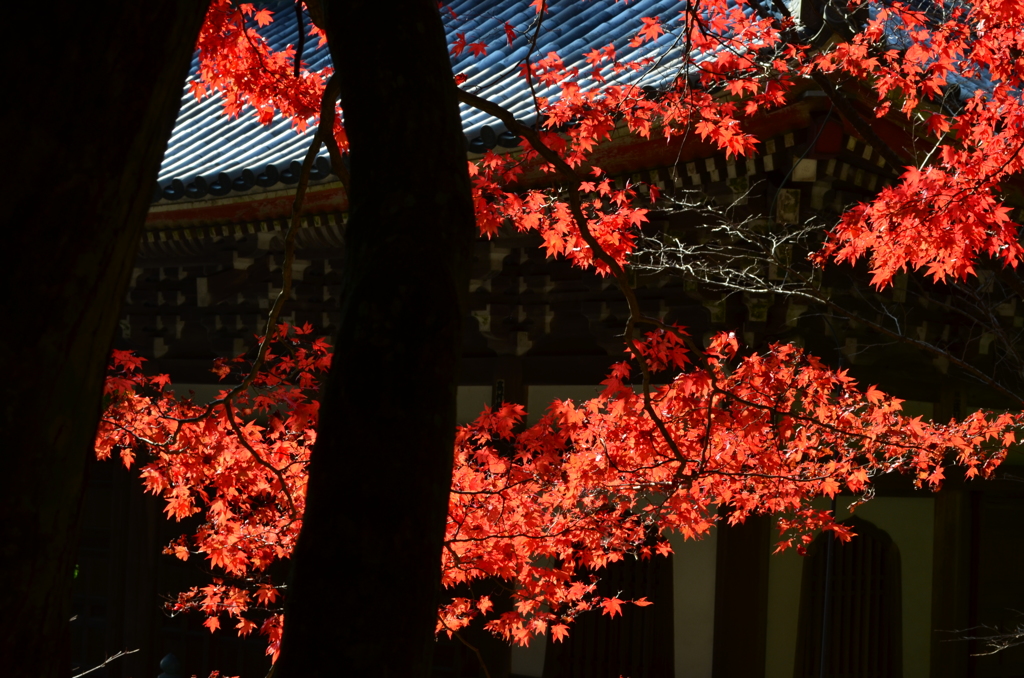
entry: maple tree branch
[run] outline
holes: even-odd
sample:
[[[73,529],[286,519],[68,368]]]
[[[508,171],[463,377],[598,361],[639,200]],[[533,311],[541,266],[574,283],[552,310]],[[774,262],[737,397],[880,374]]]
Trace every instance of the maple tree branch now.
[[[304,48],[306,36],[305,34],[303,17],[302,0],[295,0],[295,14],[298,31],[298,36],[294,60],[294,66],[293,77],[298,78],[300,74],[302,55]]]
[[[822,304],[830,310],[850,320],[856,321],[877,332],[902,343],[908,344],[924,351],[938,358],[944,359],[971,375],[990,388],[1019,403],[1024,403],[1024,398],[968,362],[958,357],[952,353],[930,343],[891,329],[882,324],[844,308],[824,295],[804,295],[808,298]],[[991,327],[1001,332],[998,323],[992,323]],[[956,310],[954,307],[936,302],[950,310]],[[1004,343],[1008,346],[1012,346],[1012,342],[1004,338]]]
[[[462,570],[469,570],[484,571],[470,564],[468,568],[461,566],[461,559],[451,546],[455,543],[478,543],[524,539],[541,541],[581,532],[603,533],[602,523],[621,521],[622,515],[603,515],[587,513],[573,520],[556,531],[549,530],[541,533],[520,532],[492,533],[480,537],[464,536],[454,536],[445,540],[444,546]],[[819,482],[834,477],[830,474],[807,476],[799,473],[781,474],[766,473],[754,471],[728,471],[724,469],[714,469],[700,474],[702,476],[718,476],[732,478],[753,478],[800,483],[810,483]],[[604,490],[620,488],[625,489],[649,488],[657,490],[668,489],[675,491],[687,488],[676,480],[653,483],[623,483],[619,485],[605,485]],[[462,530],[455,530],[457,535]]]
[[[1000,338],[1003,350],[1012,357],[1016,372],[1020,375],[1024,370],[1024,357],[1018,349],[1017,342],[1008,332],[1004,324],[999,322],[996,316],[998,304],[993,301],[986,303],[978,291],[960,283],[955,286],[970,297],[974,304],[974,311],[984,316],[983,327]],[[1000,267],[996,267],[995,276],[1013,292],[1019,298],[1023,298],[1020,282],[1016,277],[1015,273]],[[978,318],[958,307],[939,301],[940,306],[950,311],[958,313],[978,322]]]
[[[462,543],[480,543],[490,541],[501,541],[521,539],[540,540],[545,540],[566,535],[575,532],[599,532],[598,527],[586,527],[582,525],[598,518],[594,515],[587,514],[561,530],[538,534],[522,532],[499,534],[489,534],[479,537],[464,537],[447,539],[445,544]]]
[[[227,398],[224,403],[224,407],[227,418],[230,425],[242,446],[246,449],[256,462],[268,469],[276,476],[281,484],[282,490],[288,501],[292,519],[297,519],[298,513],[293,498],[289,489],[285,478],[283,472],[264,459],[251,445],[235,420],[231,399]]]
[[[456,564],[457,565],[461,565],[461,558],[457,552],[451,547],[451,541],[445,541],[443,546],[450,554]],[[472,569],[478,569],[477,567]]]
[[[518,121],[510,111],[495,103],[457,87],[458,98],[461,102],[490,114],[504,122],[507,128],[527,140],[542,158],[550,163],[571,184],[566,192],[571,213],[582,237],[597,258],[608,267],[625,298],[630,312],[625,335],[625,342],[640,366],[643,377],[644,408],[680,463],[680,469],[685,467],[686,460],[661,418],[654,409],[650,394],[650,369],[634,341],[634,330],[638,322],[655,324],[664,328],[660,321],[645,316],[640,309],[639,302],[624,270],[614,258],[606,252],[590,231],[587,219],[583,213],[578,191],[582,178],[559,154],[542,141],[537,130],[531,128]],[[677,333],[687,345],[692,346],[690,339]],[[694,354],[696,360],[701,360],[701,352],[697,349]]]
[[[282,265],[282,286],[267,317],[263,339],[260,344],[256,358],[249,372],[240,384],[231,390],[223,400],[228,401],[249,387],[265,363],[278,319],[285,303],[290,296],[293,278],[293,266],[297,234],[301,223],[301,213],[310,175],[321,145],[329,138],[333,139],[333,125],[335,113],[335,102],[340,92],[340,80],[335,73],[325,87],[321,104],[321,120],[303,161],[290,216],[290,225],[285,237],[285,256]]]
[[[133,438],[153,447],[163,448],[171,444],[174,441],[157,442],[144,437],[133,430],[135,429],[130,429],[118,422],[104,417],[101,422],[109,424],[133,437]]]
[[[698,465],[698,473],[703,474],[706,465],[710,458],[710,454],[713,420],[713,406],[714,408],[713,398],[709,398],[705,423],[704,442],[702,449],[700,461]]]
[[[864,440],[909,451],[917,451],[929,449],[923,446],[882,440],[870,434],[859,433],[843,429],[815,418],[792,411],[781,411],[771,405],[757,403],[717,386],[713,386],[714,391],[745,406],[796,420],[812,426],[818,426],[842,437]]]
[[[541,115],[534,84],[530,60],[537,43],[543,20],[547,0],[540,0],[540,6],[537,13],[537,23],[524,61],[526,68],[526,75],[527,83],[531,93],[531,99],[534,103],[535,117],[535,129],[539,131],[541,123]]]
[[[240,19],[241,31],[252,51],[256,56],[261,68],[268,74],[272,76],[277,80],[281,81],[281,75],[268,67],[264,61],[263,56],[256,44],[253,41],[249,33],[250,29],[246,27],[246,19],[240,7],[236,6],[236,10]]]
[[[328,125],[322,118],[316,133],[303,161],[290,217],[290,226],[285,238],[285,257],[282,266],[282,287],[267,318],[264,336],[251,371],[239,386],[235,388],[229,396],[239,393],[250,385],[265,362],[271,340],[280,314],[291,293],[296,238],[301,222],[301,212],[311,172],[321,145],[327,137],[333,137],[333,124],[334,102],[325,103],[333,92],[335,101],[340,91],[340,80],[333,74],[325,89],[320,110],[328,109]]]
[[[860,314],[851,311],[838,304],[809,284],[805,291],[787,291],[782,293],[804,297],[802,298],[821,304],[836,314],[859,323],[887,337],[920,349],[938,358],[943,358],[976,378],[990,388],[1017,402],[1024,403],[1024,398],[974,366],[950,352],[925,341],[916,339],[904,333],[893,330],[878,322]],[[802,278],[804,282],[809,282],[801,273],[790,268],[786,272],[795,277]],[[950,310],[956,310],[954,307],[935,301]],[[996,323],[992,328],[999,327]]]
[[[531,481],[528,478],[520,481],[508,484],[497,490],[478,490],[474,491],[451,489],[449,493],[461,495],[500,495],[511,489],[521,485],[527,484]]]
[[[950,198],[947,203],[965,194],[969,194],[980,189],[987,183],[996,182],[999,175],[1003,174],[1007,167],[1015,160],[1017,160],[1024,148],[1024,139],[1015,149],[1013,152],[1007,155],[1007,158],[999,168],[995,170],[988,176],[982,175],[977,179],[972,187],[962,189],[952,196]]]
[[[282,286],[267,317],[263,336],[260,342],[256,358],[244,379],[224,396],[208,403],[203,413],[190,418],[177,419],[179,431],[181,424],[198,422],[211,415],[218,405],[229,406],[232,399],[250,386],[265,364],[280,314],[291,293],[295,244],[301,221],[301,212],[311,172],[321,145],[326,143],[332,155],[332,168],[348,190],[348,175],[333,135],[333,127],[336,115],[336,102],[340,93],[340,80],[337,74],[333,74],[324,89],[321,104],[321,121],[303,160],[289,221],[289,228],[285,237],[285,254],[282,266]]]
[[[1014,400],[1019,403],[1024,403],[1024,398],[1010,390],[1002,384],[972,365],[949,352],[931,344],[892,330],[876,322],[857,314],[853,313],[824,297],[817,299],[831,310],[849,319],[855,320],[878,332],[896,340],[921,349],[937,357],[946,359],[959,368],[970,374],[989,387]]]
[[[595,513],[582,513],[579,517],[572,519],[570,523],[561,527],[557,531],[549,529],[545,532],[538,534],[527,532],[508,532],[501,534],[489,534],[478,537],[458,537],[446,538],[444,544],[447,549],[451,550],[451,543],[480,543],[495,540],[525,539],[536,540],[544,540],[563,536],[575,532],[599,532],[600,528],[596,526],[586,526],[595,522],[607,522],[608,516],[601,516]],[[620,517],[613,517],[612,520],[618,520]],[[500,518],[494,522],[502,523]],[[462,522],[456,534],[461,530]]]

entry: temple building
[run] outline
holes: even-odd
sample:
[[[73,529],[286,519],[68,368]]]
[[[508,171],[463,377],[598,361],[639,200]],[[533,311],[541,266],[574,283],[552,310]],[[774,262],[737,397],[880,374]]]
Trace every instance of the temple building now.
[[[966,482],[953,477],[939,493],[915,490],[906,478],[882,478],[876,497],[850,517],[860,537],[845,545],[816,541],[807,555],[773,554],[775,532],[768,517],[716,529],[700,543],[672,536],[673,556],[619,564],[600,573],[602,590],[651,599],[654,606],[628,609],[622,619],[582,619],[566,643],[539,642],[513,649],[478,635],[492,678],[809,678],[821,675],[884,678],[1024,677],[1024,648],[985,656],[982,641],[964,639],[1024,623],[1024,584],[1015,569],[1024,555],[1024,487],[1013,457],[995,480]],[[264,127],[249,113],[229,119],[216,96],[197,102],[186,86],[139,250],[115,345],[147,357],[149,369],[170,374],[176,387],[210,398],[221,388],[210,368],[213,357],[238,355],[251,346],[282,283],[283,240],[300,162],[312,137],[279,119]],[[1006,403],[948,361],[880,332],[894,323],[920,344],[936,345],[987,372],[1003,369],[991,339],[955,310],[958,292],[909,274],[884,291],[868,287],[866,271],[833,265],[815,274],[809,264],[794,264],[819,280],[837,306],[854,310],[851,318],[783,293],[731,290],[674,269],[633,271],[636,290],[646,313],[687,326],[699,341],[718,331],[733,331],[755,350],[777,341],[797,342],[826,362],[904,399],[908,412],[939,420]],[[699,246],[709,238],[685,203],[698,196],[739,219],[754,218],[762,229],[791,229],[810,222],[832,225],[844,209],[895,181],[902,170],[888,163],[880,145],[897,146],[908,132],[892,122],[874,119],[871,100],[852,86],[846,111],[810,80],[798,86],[792,102],[749,123],[762,142],[751,157],[730,158],[694,137],[678,143],[641,139],[620,128],[593,159],[619,184],[655,185],[662,191],[643,233],[654,242],[670,235]],[[476,241],[458,402],[460,421],[472,421],[486,403],[522,402],[534,421],[554,398],[591,398],[621,352],[626,303],[611,281],[545,256],[535,236],[506,233]],[[157,675],[160,658],[174,652],[187,674],[265,675],[263,638],[236,639],[230,629],[211,635],[198,619],[164,616],[161,597],[203,582],[202,564],[161,555],[163,545],[190,527],[165,521],[159,499],[144,494],[136,473],[111,462],[91,463],[75,597],[75,663],[86,669],[121,649],[140,649],[95,675]],[[282,319],[331,335],[337,329],[347,202],[325,152],[315,164],[297,242],[293,292]],[[556,0],[535,52],[557,51],[568,63],[600,41],[627,49],[641,17],[677,12],[675,1]],[[529,119],[529,90],[497,75],[525,57],[526,43],[515,42],[474,61],[466,55],[453,59],[454,70],[469,75],[465,86]],[[466,0],[450,5],[464,23],[446,17],[450,32],[472,30],[483,37],[516,20],[525,2]],[[516,154],[520,140],[496,120],[467,108],[462,114],[472,160],[487,150]],[[447,641],[439,643],[435,675],[456,678],[484,676],[474,656]],[[298,26],[282,18],[263,30],[273,45],[295,44]],[[1008,297],[994,316],[1010,332],[1024,326],[1024,310]],[[328,51],[309,41],[304,58],[312,69],[329,63]],[[415,170],[395,160],[395,181],[416,181]],[[839,495],[836,512],[845,519],[853,496]],[[654,72],[644,84],[657,88],[668,76]],[[857,131],[864,120],[871,122],[872,139]],[[994,273],[978,279],[992,294]]]

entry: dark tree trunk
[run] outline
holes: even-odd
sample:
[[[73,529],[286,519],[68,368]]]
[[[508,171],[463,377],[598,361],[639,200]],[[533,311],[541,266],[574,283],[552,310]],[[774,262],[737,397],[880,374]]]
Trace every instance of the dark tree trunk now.
[[[27,8],[32,14],[12,25],[5,37],[5,102],[0,116],[6,173],[0,183],[5,259],[0,277],[6,326],[0,342],[3,371],[0,428],[4,482],[0,505],[3,523],[0,547],[0,657],[4,676],[56,676],[69,674],[68,619],[83,477],[100,410],[104,369],[158,167],[172,127],[205,5],[201,0],[122,3],[116,9],[84,2],[54,2]]]
[[[278,678],[354,675],[411,678],[427,675],[433,644],[441,552],[450,483],[455,415],[456,373],[461,337],[461,298],[468,286],[467,260],[474,224],[463,136],[442,25],[435,0],[404,0],[383,5],[369,0],[327,3],[327,29],[334,60],[343,76],[342,101],[351,148],[351,210],[347,233],[340,328],[312,460],[305,520],[294,559]]]

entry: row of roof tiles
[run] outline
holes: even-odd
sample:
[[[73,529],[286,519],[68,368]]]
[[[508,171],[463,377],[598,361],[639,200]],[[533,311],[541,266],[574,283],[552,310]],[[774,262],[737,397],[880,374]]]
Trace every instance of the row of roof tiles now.
[[[659,16],[666,21],[679,14],[680,0],[638,0],[628,3],[611,0],[549,0],[536,44],[531,47],[537,13],[527,0],[454,0],[442,14],[450,44],[458,33],[464,33],[469,42],[483,42],[489,47],[486,56],[475,58],[469,50],[452,57],[453,71],[467,76],[464,87],[511,110],[518,118],[531,122],[535,111],[527,82],[518,76],[517,66],[531,51],[538,56],[557,51],[567,66],[584,66],[584,52],[613,43],[620,59],[638,59],[650,53],[670,49],[677,37],[668,32],[656,41],[637,47],[628,44],[642,25],[641,17]],[[223,114],[220,96],[212,96],[198,102],[185,85],[179,114],[153,192],[153,201],[205,198],[297,181],[297,165],[311,142],[312,129],[298,134],[289,121],[277,117],[268,125],[260,124],[250,110],[231,120]],[[519,142],[501,123],[482,112],[463,106],[461,111],[464,129],[473,152],[497,146],[514,147]],[[274,21],[260,32],[276,50],[298,42],[299,28],[290,12],[279,12]],[[651,72],[606,74],[609,80],[657,86],[675,76],[669,64],[664,62]],[[329,50],[314,39],[306,39],[303,58],[312,71],[331,64]],[[331,169],[324,151],[310,179],[314,182],[327,180]],[[504,26],[508,22],[517,32],[509,46]],[[189,83],[196,77],[199,59],[195,59]],[[537,92],[541,97],[556,93],[550,88]],[[595,85],[587,76],[580,83],[585,87]]]
[[[636,60],[655,53],[662,56],[649,71],[602,72],[607,81],[657,87],[664,86],[676,77],[681,44],[678,40],[681,0],[547,0],[547,9],[534,44],[538,15],[529,0],[450,0],[442,13],[449,44],[462,32],[468,42],[484,42],[488,54],[475,58],[468,49],[452,57],[453,72],[466,75],[465,88],[505,107],[529,125],[535,118],[533,98],[527,82],[518,75],[518,67],[529,54],[542,55],[556,51],[568,67],[579,67],[583,76],[578,83],[585,89],[596,85],[585,65],[585,52],[612,43],[620,60]],[[298,182],[299,163],[311,142],[313,129],[298,134],[291,123],[276,116],[268,126],[260,123],[250,109],[234,119],[224,115],[220,95],[197,101],[188,88],[198,69],[198,57],[183,92],[180,111],[152,195],[153,202],[199,199]],[[462,105],[461,116],[470,151],[480,153],[491,147],[517,147],[519,139],[488,114]],[[278,12],[273,22],[259,31],[276,50],[298,43],[300,29],[291,10]],[[302,59],[314,71],[331,65],[329,50],[314,38],[306,39]],[[646,17],[660,16],[667,30],[658,40],[639,45],[630,44]],[[313,184],[330,180],[331,170],[325,149],[317,161],[310,178]],[[964,99],[986,83],[951,77]],[[550,97],[558,94],[554,87],[540,88],[536,95]],[[894,33],[887,38],[897,48],[905,37]],[[513,26],[516,35],[509,45],[505,25]],[[801,0],[784,0],[796,11]],[[777,12],[770,0],[763,0],[769,12]],[[744,13],[755,11],[745,3]],[[711,55],[694,55],[698,60]]]

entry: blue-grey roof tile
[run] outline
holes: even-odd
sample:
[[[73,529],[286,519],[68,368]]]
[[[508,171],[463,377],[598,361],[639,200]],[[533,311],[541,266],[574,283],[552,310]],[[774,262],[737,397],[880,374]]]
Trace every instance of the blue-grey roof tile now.
[[[258,123],[249,107],[233,120],[224,116],[219,95],[197,102],[186,85],[178,118],[161,167],[158,182],[162,192],[176,180],[187,186],[201,178],[211,185],[222,172],[234,181],[247,169],[259,174],[269,165],[282,172],[304,156],[313,132],[297,133],[289,122],[276,118],[269,126]],[[670,46],[676,38],[671,33],[681,6],[678,0],[638,0],[628,3],[611,0],[551,0],[533,54],[539,57],[555,50],[568,66],[578,66],[585,72],[584,52],[613,43],[620,59],[635,59]],[[457,33],[465,33],[468,42],[485,42],[489,53],[483,58],[475,58],[468,50],[452,58],[453,71],[469,76],[463,86],[498,102],[529,123],[536,117],[528,86],[516,68],[529,52],[537,15],[527,0],[456,0],[447,4],[457,16],[442,12],[450,43]],[[281,11],[261,33],[276,50],[298,42],[298,27],[292,11]],[[675,70],[666,65],[649,73],[603,73],[612,82],[634,82],[658,87],[675,76]],[[505,126],[485,113],[462,107],[463,126],[468,139],[475,139],[485,125],[500,135]],[[628,44],[641,26],[641,17],[660,16],[668,32],[656,42],[634,47]],[[307,36],[303,51],[304,61],[315,70],[330,65],[329,50],[314,37]],[[504,29],[506,21],[519,31],[510,47]],[[538,88],[538,95],[556,96],[557,88]],[[595,84],[587,76],[580,81],[584,87]],[[194,59],[191,80],[198,69],[198,59]]]

